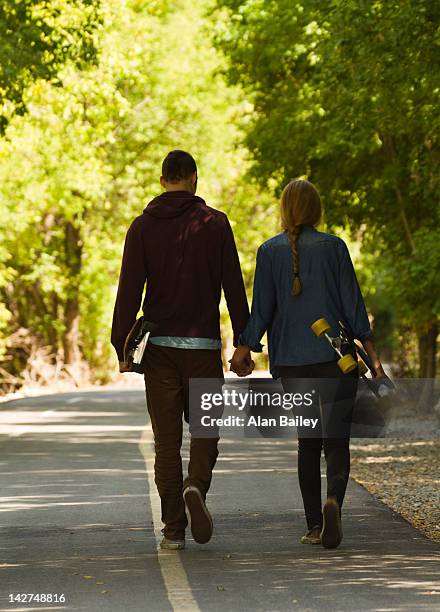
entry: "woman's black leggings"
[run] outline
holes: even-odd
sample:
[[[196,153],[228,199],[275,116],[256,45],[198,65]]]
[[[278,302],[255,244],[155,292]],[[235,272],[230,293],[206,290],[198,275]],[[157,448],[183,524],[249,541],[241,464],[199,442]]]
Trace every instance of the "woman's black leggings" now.
[[[283,386],[285,392],[309,392],[314,388],[317,399],[312,406],[304,406],[295,409],[295,415],[305,418],[318,418],[318,425],[314,428],[298,426],[298,474],[308,528],[322,525],[321,482],[320,464],[321,452],[323,448],[327,466],[327,497],[335,497],[341,507],[344,499],[350,471],[350,452],[349,447],[351,422],[356,395],[358,379],[357,369],[354,373],[343,374],[335,361],[304,366],[281,366],[279,370]]]

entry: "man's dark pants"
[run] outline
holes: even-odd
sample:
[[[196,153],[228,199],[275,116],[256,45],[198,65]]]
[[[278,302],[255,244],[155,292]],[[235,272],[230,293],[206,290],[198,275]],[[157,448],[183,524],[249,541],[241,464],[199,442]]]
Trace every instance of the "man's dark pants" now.
[[[148,344],[145,356],[145,376],[147,404],[155,440],[155,480],[161,501],[162,515],[165,536],[170,539],[184,539],[187,521],[182,493],[184,488],[189,485],[196,486],[205,498],[211,483],[212,473],[218,454],[218,438],[190,438],[190,458],[188,468],[188,476],[183,482],[182,462],[180,453],[183,429],[183,415],[189,412],[189,383],[191,378],[210,378],[223,379],[223,371],[220,350],[184,349],[159,346]]]

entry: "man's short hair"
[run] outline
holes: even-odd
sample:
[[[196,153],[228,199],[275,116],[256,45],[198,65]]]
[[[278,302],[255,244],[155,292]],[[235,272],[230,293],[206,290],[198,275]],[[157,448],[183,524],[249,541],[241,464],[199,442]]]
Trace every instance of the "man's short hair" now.
[[[194,158],[187,152],[180,150],[173,150],[167,155],[162,164],[162,175],[167,182],[177,182],[188,179],[195,172],[197,172],[197,167]]]

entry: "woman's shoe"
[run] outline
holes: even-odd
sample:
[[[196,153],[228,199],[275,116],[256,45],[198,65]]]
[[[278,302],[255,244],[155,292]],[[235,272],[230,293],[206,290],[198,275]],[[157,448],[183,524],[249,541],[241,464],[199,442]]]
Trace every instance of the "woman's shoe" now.
[[[305,544],[314,545],[321,544],[321,528],[318,524],[316,526],[309,530],[301,539],[301,543]]]
[[[323,509],[323,527],[321,533],[321,542],[324,547],[329,549],[338,547],[343,538],[339,503],[333,498],[328,498]]]

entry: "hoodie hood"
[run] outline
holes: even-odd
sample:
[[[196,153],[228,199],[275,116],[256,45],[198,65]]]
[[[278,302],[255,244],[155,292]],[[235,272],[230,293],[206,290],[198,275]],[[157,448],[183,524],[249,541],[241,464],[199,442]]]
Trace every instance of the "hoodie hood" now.
[[[205,201],[201,198],[186,191],[173,191],[169,192],[165,192],[154,198],[147,206],[143,212],[157,218],[172,218],[180,216],[190,208],[197,205],[206,205]]]

